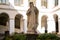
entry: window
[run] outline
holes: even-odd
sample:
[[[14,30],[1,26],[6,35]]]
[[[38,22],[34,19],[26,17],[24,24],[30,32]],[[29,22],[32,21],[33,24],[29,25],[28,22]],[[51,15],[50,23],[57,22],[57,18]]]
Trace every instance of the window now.
[[[41,6],[43,6],[47,8],[47,0],[41,0]]]
[[[58,4],[58,0],[55,0],[55,6],[59,5]]]
[[[3,4],[8,4],[8,1],[10,0],[0,0],[0,3]]]
[[[21,6],[19,5],[23,4],[23,0],[14,0],[14,4],[17,6]]]
[[[36,0],[28,0],[28,2],[33,2],[35,6],[36,4]]]

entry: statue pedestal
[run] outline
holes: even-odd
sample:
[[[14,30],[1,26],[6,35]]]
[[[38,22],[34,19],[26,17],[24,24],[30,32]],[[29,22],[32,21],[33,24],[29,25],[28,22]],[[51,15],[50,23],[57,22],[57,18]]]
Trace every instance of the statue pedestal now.
[[[34,31],[27,31],[27,34],[35,34]]]
[[[36,31],[34,30],[29,30],[28,29],[27,34],[36,34]]]

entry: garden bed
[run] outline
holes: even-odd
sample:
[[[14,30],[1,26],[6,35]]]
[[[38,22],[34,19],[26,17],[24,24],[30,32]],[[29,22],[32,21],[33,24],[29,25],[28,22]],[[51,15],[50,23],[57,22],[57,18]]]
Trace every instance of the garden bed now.
[[[56,36],[56,34],[51,34],[45,33],[47,34],[38,34],[40,35],[36,34],[15,34],[12,36],[7,36],[6,35],[5,40],[60,40],[60,37]]]

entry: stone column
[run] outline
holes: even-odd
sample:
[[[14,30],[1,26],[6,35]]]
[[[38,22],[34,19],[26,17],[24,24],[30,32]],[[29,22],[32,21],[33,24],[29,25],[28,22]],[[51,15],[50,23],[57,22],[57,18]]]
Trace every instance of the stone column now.
[[[9,27],[10,27],[9,30],[10,35],[14,34],[15,30],[14,31],[15,23],[14,18],[10,18],[9,23],[10,24]]]
[[[60,34],[60,17],[58,20],[59,25],[58,23],[59,27],[59,33],[57,34]]]
[[[28,20],[24,19],[24,33],[27,33],[27,21]]]
[[[21,19],[20,22],[20,28],[21,32],[23,32],[24,20],[25,19]]]
[[[47,22],[48,26],[48,33],[55,33],[56,29],[55,25],[55,21],[53,20],[48,20],[48,24]]]
[[[55,33],[56,29],[55,25],[55,21],[53,15],[51,14],[48,15],[47,23],[48,29],[48,33]]]
[[[9,22],[7,22],[6,24],[7,28],[6,26],[6,31],[9,31]]]

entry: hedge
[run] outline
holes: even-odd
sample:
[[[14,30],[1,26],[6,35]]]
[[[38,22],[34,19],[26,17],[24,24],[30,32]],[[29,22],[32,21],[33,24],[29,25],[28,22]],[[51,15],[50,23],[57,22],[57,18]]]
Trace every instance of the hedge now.
[[[44,34],[39,34],[36,38],[36,40],[60,40],[60,36],[59,38],[56,34],[50,34],[46,33]],[[5,37],[5,40],[26,40],[27,37],[26,34],[14,34],[13,36],[9,37]],[[31,39],[31,38],[30,37],[30,39]]]

